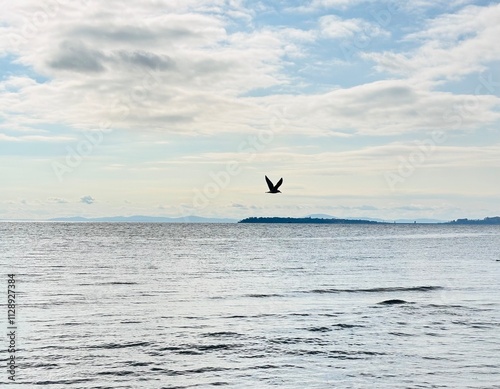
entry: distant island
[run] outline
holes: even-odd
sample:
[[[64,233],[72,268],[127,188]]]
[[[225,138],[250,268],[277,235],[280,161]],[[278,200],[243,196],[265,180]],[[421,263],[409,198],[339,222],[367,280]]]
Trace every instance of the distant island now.
[[[292,224],[290,223],[301,224],[394,224],[397,222],[389,222],[360,219],[350,219],[328,218],[306,217],[297,218],[295,217],[250,217],[239,221],[238,223],[285,223]],[[419,222],[418,224],[444,224],[451,225],[449,224],[462,225],[500,225],[500,217],[487,217],[481,220],[459,219],[447,222],[431,223]],[[413,221],[415,222],[399,223],[397,224],[417,224],[417,221]]]
[[[479,220],[471,220],[466,218],[462,219],[459,219],[445,223],[445,224],[449,224],[470,225],[500,225],[500,217],[496,216],[497,217],[487,217],[483,219]]]
[[[286,223],[319,224],[386,224],[388,223],[369,220],[357,219],[340,219],[330,218],[332,219],[316,218],[306,217],[302,218],[282,217],[250,217],[239,221],[238,223]]]

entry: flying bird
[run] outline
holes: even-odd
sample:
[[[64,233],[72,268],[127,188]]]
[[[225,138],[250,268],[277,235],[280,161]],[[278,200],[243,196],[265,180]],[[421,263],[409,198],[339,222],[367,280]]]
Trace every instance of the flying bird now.
[[[266,176],[265,177],[269,190],[269,191],[265,193],[271,193],[273,194],[280,193],[282,192],[277,189],[282,185],[283,181],[283,178],[280,178],[280,179],[275,186],[273,184],[270,179]]]

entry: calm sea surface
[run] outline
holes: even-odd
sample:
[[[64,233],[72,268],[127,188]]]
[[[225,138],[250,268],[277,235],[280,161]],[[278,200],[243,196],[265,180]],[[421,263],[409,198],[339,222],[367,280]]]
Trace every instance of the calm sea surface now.
[[[1,301],[0,309],[1,351],[0,387],[7,385],[7,273],[16,273],[17,366],[15,387],[32,388],[292,388],[500,388],[500,226],[384,225],[169,224],[85,223],[0,223]],[[400,304],[380,303],[400,299]]]

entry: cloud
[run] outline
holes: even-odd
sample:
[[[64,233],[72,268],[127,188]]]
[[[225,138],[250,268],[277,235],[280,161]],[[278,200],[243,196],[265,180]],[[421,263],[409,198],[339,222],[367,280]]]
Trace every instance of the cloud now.
[[[379,210],[379,208],[375,206],[369,205],[361,205],[363,206],[353,207],[356,209],[366,211],[374,211]]]
[[[451,10],[465,5],[470,3],[475,0],[414,0],[410,2],[406,2],[396,5],[411,12],[420,12],[426,11],[430,9],[442,8]]]
[[[12,4],[16,14],[2,13],[0,50],[18,71],[0,80],[0,105],[3,109],[0,127],[0,143],[10,151],[33,152],[26,141],[69,143],[41,148],[46,154],[61,154],[61,162],[71,141],[86,140],[81,130],[96,129],[104,122],[114,128],[72,174],[72,186],[101,192],[97,204],[92,196],[77,197],[75,208],[92,204],[94,212],[112,212],[116,182],[128,182],[127,191],[134,192],[146,181],[148,190],[123,195],[138,204],[152,203],[151,209],[160,213],[157,204],[191,203],[191,188],[199,184],[201,190],[211,171],[231,161],[241,161],[242,172],[213,203],[214,209],[225,202],[228,212],[254,211],[252,185],[246,173],[282,171],[290,195],[282,200],[292,202],[301,200],[335,205],[337,193],[347,193],[345,205],[360,213],[384,211],[384,200],[351,199],[355,194],[389,193],[383,174],[397,171],[400,161],[420,149],[410,139],[425,140],[434,129],[450,132],[450,143],[440,144],[401,189],[435,193],[442,191],[446,175],[466,180],[484,167],[500,167],[498,139],[494,136],[500,116],[500,99],[485,88],[476,94],[474,86],[483,84],[473,72],[483,72],[498,55],[497,7],[473,7],[454,13],[444,13],[429,20],[427,15],[402,27],[407,20],[395,15],[386,31],[376,24],[370,10],[386,10],[386,4],[371,3],[363,13],[361,1],[312,1],[316,13],[274,18],[269,14],[256,16],[239,1],[182,1],[126,2],[88,2],[81,10],[71,2],[64,2],[35,33],[27,33],[26,24],[14,14],[32,18],[33,10],[41,9],[38,4],[29,0]],[[272,129],[274,140],[257,151],[252,161],[237,147],[249,136],[257,137],[262,129]],[[363,36],[385,38],[391,30],[395,39],[376,39],[360,42],[365,53],[341,64],[336,63],[342,43],[358,42]],[[443,82],[469,76],[472,90],[441,88]],[[49,162],[21,165],[25,172],[40,165],[38,179],[49,185],[45,170]],[[358,4],[354,11],[325,16],[327,9],[345,9]],[[478,133],[468,145],[458,146],[464,133]],[[457,192],[473,191],[473,185],[457,185]],[[90,175],[97,180],[93,187],[81,180]],[[489,146],[478,139],[489,129]],[[259,193],[265,184],[261,177],[254,186]],[[13,176],[11,188],[20,188]],[[60,193],[57,187],[43,193]],[[168,143],[158,148],[156,140]],[[297,21],[302,28],[290,28]],[[402,198],[401,205],[412,203]],[[171,185],[164,189],[165,178]],[[54,197],[53,204],[63,204]],[[306,150],[303,145],[318,147]],[[420,182],[422,175],[430,180]]]
[[[378,146],[369,146],[357,149],[342,151],[322,151],[314,150],[307,152],[300,152],[300,148],[287,151],[271,148],[259,152],[258,161],[253,161],[252,166],[258,168],[262,166],[272,166],[284,174],[321,175],[371,175],[376,174],[381,176],[387,172],[397,172],[402,160],[414,166],[414,170],[425,169],[438,169],[479,168],[483,166],[496,167],[500,166],[500,144],[496,144],[484,146],[456,146],[445,143],[431,143],[426,136],[422,136],[422,141],[402,142],[392,142]],[[244,168],[244,156],[233,152],[226,153],[207,153],[199,155],[199,158],[186,158],[182,160],[163,161],[153,165],[144,166],[150,170],[153,166],[159,169],[171,168],[172,164],[179,163],[198,165],[217,164],[222,166],[231,161],[241,161]],[[408,161],[418,161],[414,163]],[[235,207],[240,205],[235,203]]]
[[[498,36],[500,36],[500,25],[498,21],[500,17],[500,4],[495,4],[486,7],[468,6],[456,13],[444,14],[428,22],[421,31],[408,34],[404,40],[418,44],[415,50],[404,52],[387,51],[380,53],[364,53],[364,58],[373,60],[376,64],[379,71],[385,72],[415,80],[415,82],[430,82],[434,83],[442,81],[458,80],[471,73],[485,71],[487,65],[500,60],[500,51],[498,47]]]
[[[312,0],[307,4],[295,7],[289,9],[298,12],[309,13],[322,10],[329,9],[337,9],[344,10],[357,5],[364,3],[372,2],[375,0]]]
[[[85,204],[89,204],[89,205],[94,203],[95,201],[95,200],[92,196],[88,195],[80,198],[80,202]]]
[[[283,85],[289,81],[282,71],[286,56],[301,55],[300,45],[306,40],[314,39],[310,33],[290,28],[270,28],[248,29],[234,24],[241,21],[220,16],[229,10],[252,14],[237,1],[226,4],[203,1],[190,1],[185,4],[178,3],[154,2],[146,6],[140,1],[127,2],[127,14],[109,12],[119,3],[104,6],[95,2],[87,3],[79,9],[72,4],[60,5],[49,14],[42,25],[32,22],[34,2],[27,1],[19,5],[12,5],[11,11],[3,14],[0,32],[10,38],[0,42],[0,49],[12,56],[16,62],[43,76],[43,80],[27,77],[21,83],[12,77],[0,81],[0,97],[0,105],[11,107],[6,119],[15,120],[19,126],[27,126],[35,120],[41,123],[57,123],[80,129],[96,128],[100,123],[109,122],[114,128],[164,131],[170,133],[207,133],[248,130],[252,127],[251,119],[243,120],[241,113],[253,105],[239,96],[257,89]],[[16,14],[26,14],[33,33]],[[244,116],[251,118],[253,114],[249,111]]]
[[[38,135],[16,136],[12,136],[0,133],[0,142],[44,142],[48,143],[52,142],[56,143],[61,142],[67,142],[74,141],[76,138],[65,136],[44,136]]]
[[[457,94],[429,90],[424,86],[416,84],[409,80],[384,80],[318,94],[303,96],[282,95],[277,98],[271,97],[263,99],[269,107],[286,107],[284,116],[287,121],[287,132],[294,132],[312,134],[349,135],[390,135],[405,133],[418,133],[435,130],[452,131],[472,129],[495,122],[500,119],[500,99],[496,96]]]
[[[66,40],[61,43],[58,51],[48,63],[49,67],[53,69],[68,70],[86,73],[87,72],[91,73],[104,71],[104,67],[100,61],[104,57],[103,53],[97,50],[91,49],[82,42],[78,41],[68,41]]]
[[[64,70],[82,73],[97,73],[112,69],[116,69],[116,66],[135,69],[165,70],[175,66],[172,60],[167,55],[159,55],[141,50],[125,51],[127,50],[113,51],[107,54],[101,51],[90,49],[80,41],[65,41],[60,44],[59,50],[48,62],[48,66],[54,70]]]
[[[313,0],[310,5],[312,7],[317,8],[321,7],[325,8],[338,7],[345,7],[351,5],[356,4],[360,2],[359,0]]]
[[[122,51],[117,53],[118,57],[116,62],[120,63],[121,62],[127,63],[140,68],[148,68],[152,70],[165,70],[169,68],[173,68],[175,65],[174,61],[169,57],[165,55],[159,55],[141,50],[137,50],[133,51]]]
[[[476,128],[493,123],[499,118],[499,100],[491,96],[460,95],[432,90],[436,80],[458,77],[483,68],[485,63],[499,56],[496,46],[498,7],[469,7],[459,13],[442,15],[427,23],[424,30],[408,34],[404,39],[418,47],[408,52],[389,51],[365,53],[362,58],[372,60],[377,69],[400,78],[376,81],[349,87],[310,88],[308,93],[303,93],[301,76],[287,71],[289,66],[308,59],[308,44],[314,44],[320,37],[338,41],[359,36],[384,36],[389,34],[379,26],[364,19],[325,15],[309,29],[274,26],[257,27],[248,21],[255,13],[241,2],[180,1],[143,3],[138,0],[127,2],[127,14],[110,12],[118,3],[86,2],[77,6],[71,3],[59,5],[51,11],[43,25],[32,22],[34,1],[15,3],[4,15],[0,30],[8,38],[0,43],[0,49],[14,57],[16,62],[36,71],[43,79],[12,76],[0,81],[0,105],[9,109],[0,128],[35,130],[36,124],[55,123],[77,130],[98,128],[102,123],[108,123],[115,129],[164,134],[163,140],[179,135],[212,135],[222,133],[251,133],[258,129],[271,127],[279,111],[285,111],[288,124],[282,131],[308,136],[325,135],[343,136],[399,134],[441,128],[451,130]],[[23,139],[7,132],[0,137],[4,141],[64,141],[71,138],[62,133],[55,137]],[[312,1],[309,5],[317,8],[357,6],[363,1]],[[477,107],[464,113],[449,111],[472,98]],[[25,14],[32,25],[32,30],[15,14]],[[294,92],[284,93],[281,88],[288,88]],[[228,16],[227,11],[239,16]]]
[[[411,204],[411,205],[395,207],[394,210],[411,211],[419,212],[424,211],[432,211],[437,210],[441,207],[431,207],[424,205],[415,204]]]
[[[61,204],[65,204],[69,203],[69,201],[61,198],[51,197],[53,198],[48,198],[47,202],[48,201],[50,203]],[[83,199],[82,197],[81,201]]]
[[[362,19],[344,19],[335,15],[328,15],[320,18],[319,23],[321,34],[326,37],[334,39],[340,39],[351,38],[356,35],[361,34],[367,37],[388,36],[388,32],[381,28],[378,24],[369,22]]]

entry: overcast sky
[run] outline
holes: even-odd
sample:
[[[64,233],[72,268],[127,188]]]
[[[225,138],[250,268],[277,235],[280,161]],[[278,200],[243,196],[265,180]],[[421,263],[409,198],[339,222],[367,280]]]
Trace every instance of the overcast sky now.
[[[252,216],[302,216],[313,213],[390,219],[428,217],[448,220],[460,217],[479,218],[500,215],[500,6],[497,1],[439,0],[397,1],[341,0],[283,1],[204,0],[99,1],[93,0],[3,1],[0,17],[0,219],[130,215],[183,216],[188,214],[237,218]],[[266,194],[265,174],[275,182],[283,176],[282,195]]]

